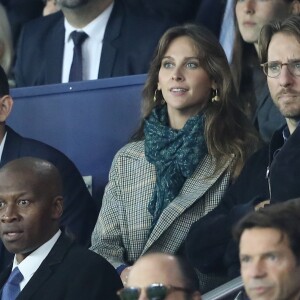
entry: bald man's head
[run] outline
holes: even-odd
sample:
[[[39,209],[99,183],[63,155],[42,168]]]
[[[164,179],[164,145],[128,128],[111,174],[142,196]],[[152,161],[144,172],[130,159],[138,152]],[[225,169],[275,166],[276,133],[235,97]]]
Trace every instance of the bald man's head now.
[[[9,162],[0,169],[0,178],[2,176],[6,177],[11,175],[12,176],[21,178],[31,182],[34,187],[38,193],[47,193],[52,195],[62,195],[63,191],[62,182],[61,176],[57,168],[51,163],[45,160],[37,158],[31,157],[25,157],[16,159]]]
[[[171,287],[178,287],[184,289],[174,289],[167,295],[166,300],[173,299],[171,300],[200,299],[199,286],[198,279],[192,267],[187,264],[183,259],[168,254],[160,253],[152,253],[144,256],[137,260],[130,272],[128,277],[127,286],[132,287],[144,288],[150,286],[151,284],[158,283]],[[145,299],[145,290],[142,291],[139,299]]]
[[[3,242],[8,251],[16,254],[19,261],[21,261],[33,251],[46,242],[56,233],[59,227],[59,219],[62,214],[63,209],[62,182],[60,174],[56,167],[49,162],[41,159],[30,157],[24,157],[12,161],[8,163],[0,169],[0,235]]]

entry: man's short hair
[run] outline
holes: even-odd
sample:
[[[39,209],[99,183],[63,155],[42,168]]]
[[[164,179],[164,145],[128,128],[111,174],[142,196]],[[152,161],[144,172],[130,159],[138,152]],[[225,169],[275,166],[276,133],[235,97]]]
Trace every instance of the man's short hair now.
[[[3,68],[0,65],[0,97],[2,97],[9,94],[9,85],[7,76]]]
[[[288,238],[290,247],[296,258],[299,264],[300,262],[300,197],[295,199],[289,200],[282,203],[271,205],[262,209],[250,213],[240,220],[233,230],[233,234],[236,241],[239,243],[242,235],[244,231],[248,229],[259,228],[272,228],[277,230],[282,233],[282,239],[285,234]]]
[[[285,34],[294,36],[298,41],[300,44],[300,16],[291,16],[281,21],[277,20],[269,23],[264,26],[263,27],[260,34],[259,43],[259,56],[261,63],[264,63],[268,61],[268,50],[270,42],[274,34],[279,33],[283,33]]]

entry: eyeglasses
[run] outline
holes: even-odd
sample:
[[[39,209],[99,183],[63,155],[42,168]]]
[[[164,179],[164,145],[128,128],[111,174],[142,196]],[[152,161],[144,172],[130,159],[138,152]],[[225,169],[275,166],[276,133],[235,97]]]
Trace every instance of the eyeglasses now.
[[[269,77],[274,78],[279,76],[281,72],[282,66],[286,65],[290,73],[295,76],[300,76],[300,60],[294,60],[287,63],[283,63],[279,61],[272,61],[261,64],[264,73]]]
[[[145,287],[146,294],[148,300],[162,300],[166,298],[166,296],[175,291],[181,291],[187,293],[193,293],[190,289],[168,285],[166,285],[159,283],[154,283],[149,286]],[[131,287],[125,287],[117,292],[117,293],[121,300],[138,300],[139,297],[143,288]]]

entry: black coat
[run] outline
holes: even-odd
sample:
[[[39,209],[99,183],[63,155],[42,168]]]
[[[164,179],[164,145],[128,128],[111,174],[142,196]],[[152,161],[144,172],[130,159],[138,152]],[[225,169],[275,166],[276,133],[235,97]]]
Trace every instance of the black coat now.
[[[227,275],[234,277],[239,275],[239,269],[238,248],[235,242],[233,241],[231,232],[234,225],[245,215],[249,212],[254,210],[255,205],[264,200],[271,199],[271,204],[288,200],[293,198],[300,197],[300,187],[299,183],[300,173],[300,129],[299,126],[284,144],[282,133],[282,129],[276,131],[269,146],[261,149],[250,158],[246,164],[240,176],[225,194],[219,205],[212,211],[192,225],[186,241],[186,249],[187,255],[192,264],[202,273],[210,273],[215,272],[221,275]],[[267,170],[269,168],[269,176],[270,190],[268,185]],[[275,150],[282,148],[279,152]]]
[[[122,286],[120,278],[114,268],[103,258],[99,255],[74,243],[62,234],[50,252],[21,292],[17,298],[17,300],[87,300],[118,300],[116,293]],[[11,265],[4,272],[0,274],[0,289],[2,289],[10,274],[11,270]]]
[[[87,247],[90,245],[90,238],[97,219],[98,213],[96,204],[87,189],[81,175],[76,167],[70,159],[66,157],[63,153],[48,145],[35,140],[22,137],[10,128],[11,127],[6,126],[7,134],[1,160],[0,167],[10,161],[21,157],[30,156],[40,158],[49,161],[57,167],[62,175],[64,190],[64,211],[61,220],[61,224],[66,230],[74,235],[79,243]],[[1,241],[0,242],[0,271],[11,262],[12,256],[5,249]]]
[[[146,11],[128,6],[124,0],[116,0],[105,31],[99,69],[98,78],[103,78],[147,73],[148,71],[150,62],[159,39],[166,29],[175,24],[166,19],[148,15]],[[24,26],[23,30],[20,37],[15,70],[16,83],[18,87],[59,83],[61,82],[65,33],[64,22],[64,17],[62,12],[58,12],[49,16],[36,19]]]

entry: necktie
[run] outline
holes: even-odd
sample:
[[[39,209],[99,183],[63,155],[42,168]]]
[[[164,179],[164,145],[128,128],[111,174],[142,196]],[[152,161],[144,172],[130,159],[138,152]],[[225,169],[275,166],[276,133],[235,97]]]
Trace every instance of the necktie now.
[[[74,44],[73,53],[73,59],[70,71],[69,80],[69,82],[74,81],[80,81],[83,79],[82,76],[82,45],[85,40],[88,36],[85,32],[82,32],[74,31],[70,34]]]
[[[24,278],[22,274],[19,270],[17,266],[10,275],[8,279],[3,288],[2,295],[2,300],[15,300],[18,295],[20,292],[20,287],[19,285],[20,283],[23,279]]]

